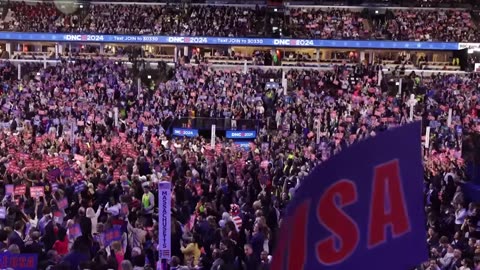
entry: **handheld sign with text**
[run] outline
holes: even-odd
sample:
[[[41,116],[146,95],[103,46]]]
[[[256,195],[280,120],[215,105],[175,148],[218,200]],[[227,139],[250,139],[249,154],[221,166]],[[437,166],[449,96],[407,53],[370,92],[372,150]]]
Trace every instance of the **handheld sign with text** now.
[[[104,233],[104,236],[105,246],[109,246],[112,242],[116,241],[120,241],[122,236],[122,233],[120,228],[112,228]]]
[[[425,244],[425,219],[423,209],[423,172],[421,160],[421,132],[420,123],[414,123],[382,133],[375,137],[353,145],[314,169],[312,173],[304,179],[289,206],[280,232],[281,238],[274,253],[271,269],[281,270],[326,269],[344,270],[349,269],[384,269],[387,264],[389,270],[405,270],[414,267],[427,259],[427,252]]]
[[[68,228],[69,236],[70,239],[75,239],[80,236],[82,235],[80,225],[78,224],[73,224],[72,226]]]
[[[26,186],[24,185],[17,185],[19,186],[15,186],[14,191],[14,195],[19,196],[21,196],[25,194],[26,192]]]
[[[10,185],[5,185],[5,193],[6,195],[10,195],[14,194],[14,185],[12,184],[8,184]]]
[[[43,197],[45,195],[44,192],[44,187],[42,186],[37,186],[33,187],[30,187],[30,195],[32,198],[36,198]]]
[[[5,219],[6,217],[6,207],[2,206],[0,206],[0,219]]]
[[[65,197],[61,199],[60,199],[57,204],[60,210],[61,209],[66,209],[68,206],[68,201],[66,197]]]

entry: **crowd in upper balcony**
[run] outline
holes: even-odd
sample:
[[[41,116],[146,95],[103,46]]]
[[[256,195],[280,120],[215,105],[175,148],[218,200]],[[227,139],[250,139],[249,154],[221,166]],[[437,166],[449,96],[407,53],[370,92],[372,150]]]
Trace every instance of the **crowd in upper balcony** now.
[[[383,27],[387,35],[388,39],[397,40],[435,41],[448,41],[453,42],[457,41],[464,42],[473,41],[478,39],[478,33],[471,16],[469,12],[456,10],[397,10],[393,12],[393,18],[387,20],[387,22]]]
[[[158,5],[102,5],[74,6],[68,7],[44,3],[34,5],[16,2],[11,4],[0,26],[0,30],[7,31],[69,33],[127,34],[201,36],[244,37],[248,36],[325,39],[377,39],[429,41],[474,42],[479,39],[475,21],[468,10],[432,9],[389,9],[383,17],[371,16],[366,12],[341,8],[318,8],[314,9],[298,8],[288,8],[276,13],[264,7],[204,6]]]

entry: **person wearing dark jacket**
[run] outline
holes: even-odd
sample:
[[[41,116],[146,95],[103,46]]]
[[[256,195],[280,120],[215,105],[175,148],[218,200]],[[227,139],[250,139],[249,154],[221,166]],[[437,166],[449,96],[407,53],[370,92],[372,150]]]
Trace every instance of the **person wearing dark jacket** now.
[[[259,257],[258,259],[253,252],[252,245],[248,244],[245,244],[244,247],[245,257],[241,264],[241,269],[244,270],[257,270],[260,265]]]
[[[87,261],[91,260],[89,247],[85,245],[83,241],[81,241],[80,237],[75,240],[73,244],[70,252],[63,258],[62,262],[68,263],[70,267],[70,269],[77,269],[81,262]]]
[[[85,213],[85,209],[82,207],[78,209],[78,223],[79,223],[82,234],[83,235],[91,235],[92,233],[92,224],[91,219],[86,217]]]
[[[25,248],[23,237],[25,225],[23,221],[16,221],[14,225],[14,231],[12,231],[8,237],[8,246],[14,244],[18,246],[21,252],[23,252]]]
[[[39,242],[40,234],[40,232],[36,231],[32,231],[31,233],[30,231],[31,240],[30,240],[25,243],[25,247],[23,253],[31,253],[38,254],[38,260],[40,261],[45,259],[45,254],[43,250],[43,244]]]

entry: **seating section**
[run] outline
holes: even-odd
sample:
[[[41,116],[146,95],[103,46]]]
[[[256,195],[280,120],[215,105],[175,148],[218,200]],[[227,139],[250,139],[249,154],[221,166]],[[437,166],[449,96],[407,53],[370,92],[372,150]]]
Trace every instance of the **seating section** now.
[[[321,9],[311,9],[307,10],[297,9],[290,9],[290,18],[289,25],[291,29],[290,34],[295,37],[309,38],[326,39],[368,39],[369,32],[364,29],[364,18],[361,17],[359,13],[351,11],[347,9],[329,9],[325,10]]]
[[[473,42],[479,39],[477,30],[469,12],[465,11],[451,10],[422,10],[402,9],[393,11],[393,18],[387,20],[384,31],[388,34],[387,39],[396,40],[434,41],[445,41]]]

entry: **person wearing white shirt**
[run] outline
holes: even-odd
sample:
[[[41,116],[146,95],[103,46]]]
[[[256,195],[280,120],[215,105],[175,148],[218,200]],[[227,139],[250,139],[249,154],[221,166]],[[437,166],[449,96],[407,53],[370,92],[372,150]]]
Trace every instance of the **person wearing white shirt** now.
[[[459,231],[467,216],[467,212],[465,208],[464,208],[462,204],[457,204],[456,210],[455,213],[455,223],[456,231]]]
[[[450,245],[448,245],[447,252],[443,257],[439,259],[439,263],[440,263],[442,267],[446,267],[450,265],[454,257],[454,250],[452,246]]]

